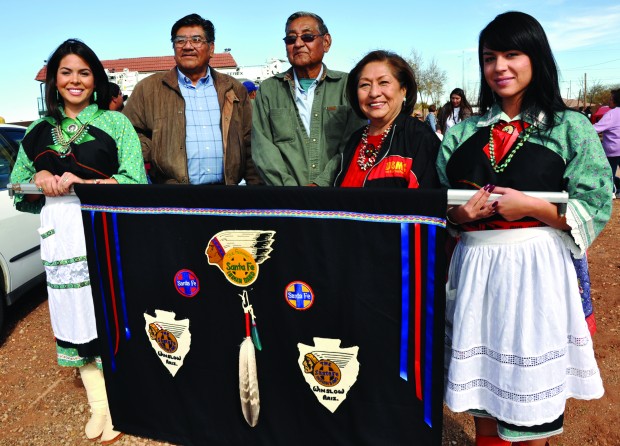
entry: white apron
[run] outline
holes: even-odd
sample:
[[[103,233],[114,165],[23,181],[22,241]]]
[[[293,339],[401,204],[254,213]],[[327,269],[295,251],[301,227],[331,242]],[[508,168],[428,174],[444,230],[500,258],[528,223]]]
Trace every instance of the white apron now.
[[[600,375],[594,356],[592,341],[583,312],[574,265],[558,231],[550,228],[521,229],[464,232],[452,258],[447,286],[446,319],[446,380],[445,401],[452,411],[458,412],[480,408],[497,418],[514,425],[529,426],[555,421],[563,412],[567,398],[591,399],[601,397],[604,392]]]
[[[48,300],[53,331],[57,339],[75,344],[85,344],[97,338],[93,301],[88,270],[84,233],[79,199],[74,196],[63,196],[61,197],[46,197],[46,203],[41,211],[41,227],[39,231],[41,238],[41,256],[45,267],[47,278]]]

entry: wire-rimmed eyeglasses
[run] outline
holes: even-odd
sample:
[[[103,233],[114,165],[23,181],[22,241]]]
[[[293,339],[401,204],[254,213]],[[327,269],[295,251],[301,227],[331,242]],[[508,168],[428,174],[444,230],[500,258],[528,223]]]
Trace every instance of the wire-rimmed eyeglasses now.
[[[199,35],[194,35],[192,36],[176,36],[171,40],[174,46],[181,48],[185,46],[188,41],[192,47],[196,48],[200,48],[203,44],[208,43],[208,40]]]

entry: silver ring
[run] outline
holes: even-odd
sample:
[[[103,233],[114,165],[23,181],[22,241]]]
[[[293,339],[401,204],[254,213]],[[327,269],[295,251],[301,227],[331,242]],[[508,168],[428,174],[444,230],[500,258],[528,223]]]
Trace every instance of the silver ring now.
[[[44,188],[40,187],[38,188],[39,192],[42,192],[44,190],[42,189]]]

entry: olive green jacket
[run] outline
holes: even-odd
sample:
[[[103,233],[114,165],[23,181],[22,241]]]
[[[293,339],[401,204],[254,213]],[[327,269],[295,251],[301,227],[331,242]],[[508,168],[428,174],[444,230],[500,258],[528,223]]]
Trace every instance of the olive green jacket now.
[[[351,134],[367,122],[355,115],[346,98],[347,73],[329,70],[324,66],[323,75],[316,88],[311,113],[310,136],[306,131],[295,104],[295,90],[293,68],[266,80],[261,84],[255,100],[252,127],[252,146],[254,161],[259,172],[268,185],[291,186],[314,184],[321,186],[331,186],[340,166],[342,152]]]

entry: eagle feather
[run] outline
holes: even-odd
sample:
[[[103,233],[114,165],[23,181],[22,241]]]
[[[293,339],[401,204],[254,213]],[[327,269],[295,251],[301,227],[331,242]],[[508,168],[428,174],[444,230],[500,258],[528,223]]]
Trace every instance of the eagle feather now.
[[[240,346],[239,367],[239,385],[241,406],[244,417],[248,424],[252,427],[256,426],[258,420],[260,408],[260,401],[257,374],[257,368],[254,347],[251,337],[246,337]]]

